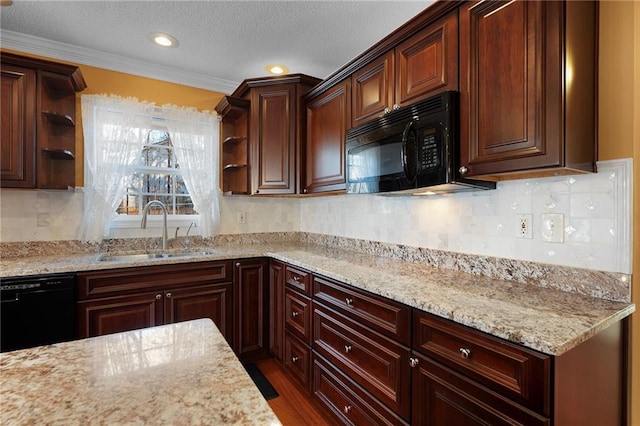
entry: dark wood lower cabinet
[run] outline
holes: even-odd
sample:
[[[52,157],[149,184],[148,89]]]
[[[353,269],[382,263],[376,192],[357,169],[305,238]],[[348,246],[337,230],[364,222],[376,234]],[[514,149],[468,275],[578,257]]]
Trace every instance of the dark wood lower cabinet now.
[[[97,300],[82,301],[78,302],[79,316],[79,337],[83,338],[134,330],[164,324],[162,292],[153,292],[127,296],[95,299]]]
[[[267,268],[268,262],[263,259],[249,259],[235,262],[234,269],[234,279],[236,287],[235,314],[236,337],[235,342],[235,351],[240,360],[247,361],[263,358],[269,355],[269,324],[268,320],[269,304],[269,292]]]
[[[269,309],[270,327],[269,332],[270,350],[273,357],[282,362],[284,354],[284,316],[283,312],[284,306],[285,278],[284,279],[285,267],[283,263],[271,260],[269,267],[269,285],[270,289],[269,296],[270,304]]]
[[[416,425],[440,426],[481,425],[550,425],[550,420],[512,402],[496,393],[484,388],[468,378],[445,367],[427,357],[413,353],[412,358],[418,361],[418,365],[413,369],[412,384],[412,395],[413,401],[412,423]]]

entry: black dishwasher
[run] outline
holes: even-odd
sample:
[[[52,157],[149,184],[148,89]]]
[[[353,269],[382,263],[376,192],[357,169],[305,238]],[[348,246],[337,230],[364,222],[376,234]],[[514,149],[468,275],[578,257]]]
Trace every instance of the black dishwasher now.
[[[76,339],[76,308],[75,275],[69,274],[52,275],[21,277],[1,279],[0,284],[1,303],[0,308],[0,352],[4,352]]]

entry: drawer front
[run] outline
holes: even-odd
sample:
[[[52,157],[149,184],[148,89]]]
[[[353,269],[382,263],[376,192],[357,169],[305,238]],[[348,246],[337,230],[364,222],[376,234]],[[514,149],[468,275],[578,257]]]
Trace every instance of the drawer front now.
[[[312,329],[311,331],[312,311],[312,304],[311,300],[288,288],[285,291],[285,328],[289,331],[294,334],[306,344],[311,345]]]
[[[502,340],[423,312],[414,311],[414,337],[413,348],[470,377],[489,388],[545,415],[549,415],[550,397],[550,358],[546,355],[522,348]]]
[[[409,347],[411,335],[410,331],[411,319],[411,311],[409,307],[394,301],[362,291],[354,287],[344,285],[322,277],[313,276],[314,299],[324,302],[328,306],[373,329],[378,332],[394,339]]]
[[[396,413],[405,419],[409,419],[410,409],[410,382],[409,349],[350,320],[348,318],[314,303],[313,328],[313,349],[342,371],[374,396],[391,408]]]
[[[310,385],[311,349],[290,333],[285,331],[285,354],[284,363],[285,367],[300,383],[308,392]]]
[[[406,422],[378,401],[321,357],[314,353],[313,360],[312,392],[322,405],[342,423],[352,425],[409,425]]]
[[[310,297],[311,297],[311,274],[307,272],[300,269],[295,268],[291,266],[286,266],[285,277],[286,285],[301,292],[302,293]]]
[[[488,390],[474,381],[454,372],[429,358],[416,355],[417,365],[413,370],[412,382],[414,395],[412,421],[416,425],[484,425],[507,426],[519,425],[536,426],[549,426],[551,422],[548,417],[540,415],[505,398],[494,392]]]
[[[157,289],[174,288],[214,283],[231,282],[233,273],[230,260],[224,262],[198,262],[194,263],[156,266],[147,266],[78,273],[78,299],[82,300],[112,296],[120,296],[134,293],[138,293],[142,290],[152,291]]]

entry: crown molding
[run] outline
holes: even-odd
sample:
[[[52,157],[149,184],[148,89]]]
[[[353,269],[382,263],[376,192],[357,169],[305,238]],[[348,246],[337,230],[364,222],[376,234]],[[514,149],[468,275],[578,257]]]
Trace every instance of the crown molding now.
[[[148,62],[137,59],[58,42],[17,32],[0,29],[0,47],[17,51],[46,57],[140,76],[227,94],[232,93],[240,83],[206,75],[157,64],[150,65]]]

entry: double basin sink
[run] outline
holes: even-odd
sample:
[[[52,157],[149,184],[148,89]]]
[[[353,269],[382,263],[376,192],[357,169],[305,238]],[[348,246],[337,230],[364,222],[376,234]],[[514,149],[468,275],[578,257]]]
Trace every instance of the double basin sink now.
[[[190,251],[186,252],[162,253],[148,253],[126,254],[113,254],[115,255],[104,254],[99,256],[98,260],[102,262],[138,261],[161,259],[195,257],[208,256],[216,254],[216,251]]]

